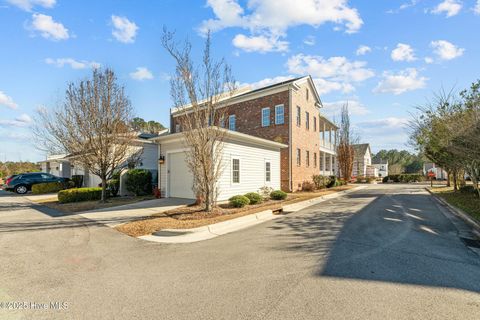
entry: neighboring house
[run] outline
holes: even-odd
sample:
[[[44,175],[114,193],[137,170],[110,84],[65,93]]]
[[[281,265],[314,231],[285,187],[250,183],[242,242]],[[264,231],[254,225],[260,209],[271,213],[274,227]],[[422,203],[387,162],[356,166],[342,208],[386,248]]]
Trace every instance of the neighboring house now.
[[[424,175],[427,175],[429,171],[430,172],[433,172],[435,175],[435,179],[440,180],[444,180],[448,179],[448,174],[445,170],[440,167],[436,166],[436,164],[434,163],[424,163],[423,170]]]
[[[61,155],[48,157],[47,160],[40,162],[42,171],[45,172],[62,177],[70,178],[75,175],[79,175],[83,177],[83,187],[98,187],[101,183],[101,179],[90,172],[89,168],[84,167],[76,162],[74,155]],[[158,162],[158,145],[149,139],[159,136],[158,134],[139,133],[131,149],[132,154],[136,153],[139,149],[142,149],[142,153],[135,166],[135,168],[146,169],[152,172],[152,179],[155,184],[157,180],[158,170],[157,166]],[[119,165],[117,169],[121,171],[121,182],[119,194],[121,195],[125,195],[129,194],[126,189],[124,176],[129,167],[129,163],[126,162]],[[164,130],[159,134],[164,134],[168,132],[168,130]]]
[[[335,173],[336,161],[336,136],[337,126],[322,116],[320,111],[322,103],[310,75],[293,79],[257,89],[243,88],[237,90],[235,94],[223,97],[225,105],[225,119],[216,125],[235,131],[288,145],[288,148],[281,149],[281,176],[281,189],[285,191],[295,191],[300,190],[303,182],[312,180],[312,176],[320,174],[330,175]],[[182,132],[181,119],[188,106],[171,110],[171,133]]]
[[[221,174],[218,185],[218,201],[227,200],[232,196],[252,192],[258,192],[260,188],[267,186],[273,189],[279,189],[281,182],[280,163],[281,149],[288,147],[284,144],[229,130],[221,129],[227,131],[223,143],[221,161]],[[195,199],[196,197],[192,189],[193,183],[193,175],[189,169],[185,160],[187,149],[183,133],[177,133],[157,137],[152,139],[159,145],[158,163],[159,177],[158,186],[161,192],[162,196]]]
[[[375,163],[371,164],[378,170],[378,177],[384,177],[388,176],[388,160],[381,160],[377,163]]]
[[[371,150],[369,144],[357,144],[352,146],[354,150],[354,158],[352,176],[355,177],[369,177],[375,175],[375,168],[371,164]]]

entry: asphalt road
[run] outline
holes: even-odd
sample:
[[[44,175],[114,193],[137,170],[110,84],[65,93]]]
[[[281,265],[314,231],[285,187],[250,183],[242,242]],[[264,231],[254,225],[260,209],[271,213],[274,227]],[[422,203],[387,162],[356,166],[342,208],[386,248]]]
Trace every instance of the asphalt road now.
[[[398,185],[377,185],[325,202],[296,213],[244,230],[202,242],[182,245],[166,245],[135,239],[76,216],[59,217],[17,196],[0,195],[0,302],[20,302],[16,307],[26,306],[27,310],[0,310],[0,319],[480,319],[480,257],[459,238],[469,235],[468,227],[451,218],[420,186]],[[66,303],[65,309],[42,308],[51,302]]]

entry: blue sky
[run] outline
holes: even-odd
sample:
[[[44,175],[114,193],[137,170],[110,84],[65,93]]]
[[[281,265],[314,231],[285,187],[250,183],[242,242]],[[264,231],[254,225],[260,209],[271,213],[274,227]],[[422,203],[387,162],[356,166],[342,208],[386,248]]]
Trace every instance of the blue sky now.
[[[54,107],[62,98],[67,82],[77,80],[89,75],[93,66],[99,65],[112,67],[126,88],[138,115],[148,120],[156,120],[168,126],[170,102],[168,78],[174,67],[173,61],[159,45],[163,26],[176,31],[179,39],[188,37],[198,55],[202,48],[205,30],[212,30],[213,51],[218,58],[225,57],[239,83],[257,86],[305,74],[312,74],[325,107],[323,113],[334,118],[343,102],[348,101],[352,115],[352,121],[363,142],[370,142],[374,152],[384,148],[408,149],[406,123],[415,107],[423,103],[441,88],[464,88],[480,77],[480,39],[477,31],[480,26],[480,0],[401,0],[397,1],[291,0],[165,0],[161,1],[133,0],[72,1],[62,0],[0,0],[0,160],[41,160],[46,156],[33,145],[30,129],[37,107]]]

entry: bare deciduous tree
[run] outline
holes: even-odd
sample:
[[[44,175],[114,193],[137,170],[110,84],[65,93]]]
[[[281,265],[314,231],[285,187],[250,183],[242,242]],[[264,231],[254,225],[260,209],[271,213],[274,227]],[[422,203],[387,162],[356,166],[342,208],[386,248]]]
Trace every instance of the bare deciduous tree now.
[[[136,133],[132,131],[128,125],[132,119],[133,110],[130,102],[124,91],[124,88],[117,83],[117,79],[112,69],[94,69],[91,78],[83,80],[77,83],[69,83],[67,88],[64,102],[56,108],[52,110],[43,109],[38,112],[38,120],[34,129],[35,137],[39,140],[38,147],[52,154],[66,153],[70,155],[74,163],[82,166],[101,179],[102,183],[102,202],[106,200],[106,193],[107,181],[117,169],[129,162],[137,162],[141,152],[141,148],[135,146]]]
[[[197,67],[194,62],[191,55],[191,43],[187,40],[181,48],[175,41],[174,34],[165,29],[163,34],[162,41],[163,46],[174,59],[176,63],[175,75],[171,78],[171,95],[174,107],[180,115],[178,119],[184,138],[186,146],[186,163],[194,177],[193,191],[204,205],[206,211],[211,211],[216,204],[219,192],[217,183],[222,172],[222,153],[226,131],[220,128],[225,125],[225,104],[228,99],[235,91],[235,82],[232,76],[230,68],[223,59],[215,62],[211,54],[211,47],[210,34],[207,35],[201,64]]]
[[[341,115],[341,120],[339,134],[339,140],[337,148],[337,158],[340,177],[347,182],[351,179],[352,175],[354,160],[354,150],[352,146],[354,144],[353,139],[354,141],[353,135],[350,124],[350,117],[348,109],[348,104],[342,106]]]

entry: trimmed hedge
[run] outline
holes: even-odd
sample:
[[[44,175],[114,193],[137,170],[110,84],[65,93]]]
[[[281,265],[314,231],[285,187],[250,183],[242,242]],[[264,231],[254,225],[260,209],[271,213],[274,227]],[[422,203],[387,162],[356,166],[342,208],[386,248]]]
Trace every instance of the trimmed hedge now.
[[[127,190],[133,193],[137,196],[148,195],[152,194],[152,176],[151,172],[145,169],[132,169],[127,172],[126,177],[126,182],[125,182]]]
[[[477,192],[474,187],[473,185],[464,185],[466,186],[461,186],[459,189],[460,192],[463,193],[477,194]]]
[[[283,200],[287,198],[287,193],[283,191],[279,190],[274,190],[276,191],[271,192],[270,197],[273,200]]]
[[[237,196],[232,196],[229,200],[230,205],[236,208],[241,208],[249,204],[250,204],[250,200],[246,196],[240,195],[235,195]]]
[[[32,193],[35,194],[55,193],[66,188],[65,184],[64,184],[60,182],[49,182],[45,183],[41,183],[32,185]]]
[[[86,201],[99,200],[101,199],[102,188],[96,187],[92,188],[76,188],[58,191],[58,198],[60,203],[66,203]]]
[[[259,194],[255,192],[252,192],[245,194],[245,198],[246,196],[249,200],[250,201],[249,204],[253,204],[252,205],[261,203],[263,200],[262,196]]]
[[[385,176],[382,180],[382,182],[386,183],[390,180],[396,183],[403,183],[416,182],[420,182],[425,180],[425,177],[421,174],[393,174],[395,175],[391,175]]]

